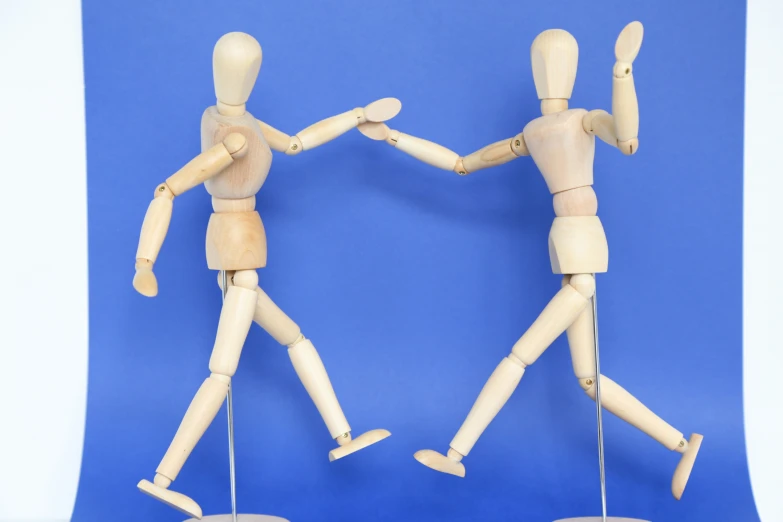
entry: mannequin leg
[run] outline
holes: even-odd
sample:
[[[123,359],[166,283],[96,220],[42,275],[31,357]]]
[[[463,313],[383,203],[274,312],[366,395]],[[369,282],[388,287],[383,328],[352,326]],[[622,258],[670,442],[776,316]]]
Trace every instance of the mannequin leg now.
[[[303,335],[298,325],[281,310],[260,287],[256,287],[257,299],[253,320],[281,344],[288,347],[288,352],[295,370],[298,376],[322,417],[331,436],[339,446],[329,452],[329,461],[334,461],[382,440],[390,436],[390,432],[382,429],[371,430],[352,439],[350,427],[342,410],[322,361],[312,342]]]
[[[686,485],[702,440],[702,435],[692,434],[690,441],[686,440],[681,433],[655,414],[627,391],[609,378],[602,374],[601,381],[602,406],[608,411],[644,432],[670,450],[680,452],[682,456],[672,482],[672,491],[675,498],[680,499]],[[595,401],[595,366],[593,316],[592,306],[588,306],[568,329],[567,333],[575,375],[588,396]]]
[[[465,469],[461,461],[470,451],[481,435],[510,397],[522,378],[526,367],[534,363],[558,336],[562,334],[587,306],[594,290],[594,278],[590,275],[580,275],[573,278],[569,284],[565,284],[549,303],[531,326],[512,348],[511,354],[504,358],[485,384],[467,417],[451,442],[446,456],[432,450],[422,450],[413,455],[419,462],[438,471],[464,477]]]
[[[156,471],[156,475],[153,482],[143,480],[137,485],[141,491],[195,518],[201,518],[201,509],[195,501],[180,493],[168,489],[171,482],[175,480],[188,457],[215,417],[227,395],[229,383],[237,368],[240,355],[252,321],[257,299],[257,295],[254,289],[257,285],[257,276],[255,271],[240,271],[235,274],[235,286],[229,287],[222,310],[215,343],[209,363],[211,374],[202,384],[188,408],[171,444]]]

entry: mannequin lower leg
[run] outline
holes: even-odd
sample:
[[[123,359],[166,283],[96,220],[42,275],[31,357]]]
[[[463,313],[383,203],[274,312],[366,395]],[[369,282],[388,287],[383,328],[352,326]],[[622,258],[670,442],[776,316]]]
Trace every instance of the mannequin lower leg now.
[[[664,421],[623,388],[602,374],[600,382],[603,408],[639,429],[669,449],[683,454],[675,471],[672,481],[672,492],[675,498],[680,499],[686,486],[702,441],[702,436],[694,433],[689,441],[684,438],[683,434]],[[575,375],[588,396],[595,400],[595,363],[593,317],[592,307],[587,307],[567,331]]]
[[[155,484],[165,488],[176,479],[180,470],[202,436],[217,414],[227,394],[230,378],[225,376],[212,374],[201,386],[192,401],[178,429],[170,446],[156,470]]]
[[[299,378],[322,417],[331,436],[342,448],[329,452],[331,460],[347,455],[389,436],[389,432],[385,430],[374,430],[363,434],[352,441],[351,428],[341,408],[321,358],[310,340],[303,335],[298,325],[285,314],[269,297],[261,288],[257,286],[256,291],[258,297],[254,319],[259,325],[281,344],[288,347],[288,352],[295,370]]]
[[[601,376],[602,403],[604,408],[650,436],[671,450],[685,451],[688,442],[683,438],[683,434],[675,429],[655,414],[623,388],[609,378]],[[568,329],[567,333],[575,375],[588,396],[595,400],[595,365],[593,319],[592,307],[587,307]]]
[[[670,450],[684,452],[687,448],[687,440],[683,437],[683,433],[678,431],[654,413],[626,390],[607,377],[602,375],[601,382],[602,406],[607,410],[648,435]],[[580,384],[586,392],[589,397],[595,400],[595,378],[590,378],[580,379]]]
[[[525,368],[535,362],[559,335],[563,333],[579,315],[589,302],[594,286],[592,276],[581,276],[573,283],[588,287],[578,289],[570,284],[566,284],[547,305],[532,325],[515,344],[510,355],[501,362],[484,387],[465,421],[449,446],[461,455],[466,456],[485,429],[508,400],[521,379]]]
[[[298,376],[318,410],[323,419],[332,438],[344,443],[350,442],[350,433],[351,429],[339,403],[325,368],[320,357],[311,341],[302,335],[296,341],[288,346],[288,352],[295,370]]]
[[[235,285],[228,289],[222,309],[215,343],[209,365],[211,375],[202,384],[188,408],[171,444],[156,471],[156,475],[153,483],[144,480],[139,483],[139,488],[144,492],[192,516],[199,518],[201,511],[196,503],[184,495],[166,490],[175,479],[188,457],[215,417],[227,394],[230,380],[236,371],[241,351],[251,324],[258,294],[254,290],[244,287],[245,283],[254,287],[258,284],[254,271],[240,271],[235,276]]]
[[[588,304],[594,290],[594,282],[591,275],[575,276],[573,283],[565,284],[544,309],[536,320],[514,346],[511,354],[502,360],[483,388],[464,422],[451,442],[448,455],[444,456],[431,450],[420,451],[414,456],[421,462],[431,468],[464,477],[464,468],[461,464],[457,465],[470,451],[478,439],[510,397],[522,378],[526,367],[534,363],[556,338],[564,332]]]

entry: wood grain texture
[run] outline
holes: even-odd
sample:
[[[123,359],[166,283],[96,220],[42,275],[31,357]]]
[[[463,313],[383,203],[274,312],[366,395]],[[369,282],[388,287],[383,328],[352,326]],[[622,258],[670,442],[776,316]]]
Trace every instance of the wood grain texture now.
[[[183,465],[208,427],[214,419],[222,404],[228,392],[228,383],[210,376],[203,383],[192,400],[170,445],[158,467],[155,471],[173,481],[176,479]]]
[[[570,217],[556,217],[550,230],[549,239],[549,254],[553,273],[560,274],[605,273],[608,269],[608,245],[602,224],[598,216],[574,216]]]
[[[453,170],[460,157],[458,154],[440,145],[430,141],[403,133],[392,131],[391,139],[396,141],[396,148],[427,164],[449,171]]]
[[[180,493],[163,488],[152,483],[147,480],[141,480],[137,486],[140,491],[189,516],[197,518],[191,520],[201,519],[202,511],[199,505],[190,498]]]
[[[450,443],[450,447],[463,456],[467,456],[480,436],[506,403],[518,385],[525,371],[521,364],[513,362],[508,358],[503,358],[485,384],[462,425]]]
[[[470,173],[479,170],[503,164],[518,158],[521,154],[520,152],[524,146],[524,140],[520,137],[516,137],[499,141],[489,145],[473,153],[466,156],[461,160],[466,173]],[[515,140],[520,142],[515,148]]]
[[[583,127],[585,131],[596,136],[610,146],[617,147],[618,143],[614,120],[612,116],[605,111],[599,109],[588,112],[583,119]]]
[[[360,107],[352,110],[327,118],[311,125],[296,134],[302,144],[303,150],[310,150],[332,140],[363,123],[363,111]]]
[[[553,201],[553,205],[556,216],[560,217],[577,216],[594,216],[597,214],[598,204],[597,197],[591,185],[572,189],[554,194]]]
[[[464,464],[432,450],[425,449],[417,451],[413,456],[417,461],[433,470],[463,478],[465,477],[466,472]]]
[[[276,517],[269,515],[249,515],[245,513],[237,513],[237,522],[288,522],[288,520],[284,518]],[[189,518],[184,522],[198,522],[199,520],[202,522],[233,522],[234,520],[233,515],[230,514],[226,515],[211,515],[199,519],[193,518]]]
[[[601,390],[602,404],[605,409],[654,439],[670,450],[676,450],[684,435],[667,423],[643,404],[626,390],[606,376],[601,375]],[[591,379],[591,383],[585,392],[591,398],[595,401],[595,379]]]
[[[340,459],[376,443],[390,436],[391,434],[388,430],[380,429],[376,429],[364,433],[355,438],[348,443],[340,446],[334,449],[329,452],[329,458],[330,462]]]
[[[271,150],[256,119],[248,111],[239,116],[228,116],[219,113],[215,106],[206,109],[202,116],[201,125],[201,140],[202,150],[209,150],[215,143],[222,142],[229,134],[238,133],[245,137],[247,150],[241,158],[237,158],[219,173],[206,180],[204,184],[209,194],[222,199],[242,199],[252,197],[259,191],[266,179],[271,166],[272,158]]]
[[[625,26],[618,37],[615,44],[615,56],[617,61],[631,63],[634,61],[638,54],[642,43],[644,31],[643,25],[637,21],[633,21]]]
[[[565,111],[540,117],[527,124],[524,129],[524,139],[531,156],[542,174],[552,194],[579,187],[593,184],[593,167],[595,148],[595,138],[584,130],[582,123],[586,111],[582,109],[572,109]]]
[[[288,352],[297,375],[307,391],[323,419],[332,438],[336,438],[351,431],[350,427],[340,406],[326,370],[320,357],[312,343],[309,339],[304,339],[289,347]]]
[[[174,195],[178,196],[191,189],[205,182],[227,168],[234,160],[230,153],[222,142],[222,138],[228,137],[228,133],[205,148],[201,154],[189,162],[166,180],[166,184]]]
[[[236,371],[241,353],[252,322],[256,307],[257,293],[253,290],[236,286],[230,286],[226,294],[220,316],[216,338],[209,362],[209,368],[211,372],[228,377],[232,377]]]
[[[215,270],[247,270],[261,268],[266,266],[267,256],[267,247],[265,231],[259,214],[255,211],[249,212],[237,212],[213,213],[210,218],[207,230],[206,241],[206,252],[208,268]]]
[[[579,517],[575,518],[562,518],[559,520],[555,520],[555,522],[602,522],[604,518],[598,517]],[[606,517],[606,522],[650,522],[647,520],[643,520],[639,518],[611,517]]]
[[[558,337],[572,324],[587,305],[590,300],[568,283],[552,298],[533,323],[514,345],[511,353],[527,366],[532,365],[551,344]]]
[[[280,344],[286,346],[292,344],[297,340],[301,333],[300,327],[278,307],[264,291],[258,286],[255,292],[259,295],[256,304],[256,308],[253,319],[259,325]]]
[[[690,437],[686,451],[683,454],[675,470],[672,481],[672,493],[675,499],[681,500],[689,479],[703,441],[703,435],[693,433]]]
[[[272,150],[280,152],[286,152],[289,148],[291,144],[291,136],[283,132],[260,120],[257,120],[263,135]]]
[[[625,141],[638,137],[639,125],[639,111],[633,76],[632,74],[622,77],[613,76],[612,112],[615,125],[615,130],[618,141]]]
[[[223,35],[217,42],[213,51],[213,77],[216,97],[221,102],[228,105],[240,106],[246,103],[255,84],[261,66],[263,55],[261,47],[255,38],[248,34],[240,32],[233,32]]]
[[[400,100],[391,97],[387,97],[373,102],[369,104],[363,109],[364,117],[367,122],[384,122],[393,118],[399,113],[402,107]]]
[[[256,196],[251,196],[247,198],[237,199],[223,199],[212,196],[212,206],[215,213],[238,212],[249,212],[255,210],[256,202]]]
[[[145,259],[154,263],[157,259],[159,253],[167,233],[171,219],[173,210],[173,200],[167,197],[156,197],[151,202],[145,215],[140,235],[138,246],[136,253],[136,259]]]
[[[530,57],[537,94],[539,99],[546,99],[550,98],[567,99],[571,97],[576,75],[578,60],[578,46],[574,37],[566,31],[561,29],[552,29],[541,32],[534,40],[531,46]]]

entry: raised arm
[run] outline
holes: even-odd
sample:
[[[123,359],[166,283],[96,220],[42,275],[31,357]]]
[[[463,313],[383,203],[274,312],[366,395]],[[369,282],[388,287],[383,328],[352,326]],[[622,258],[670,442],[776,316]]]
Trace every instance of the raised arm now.
[[[592,110],[583,118],[583,127],[589,133],[594,134],[607,143],[618,148],[626,155],[634,154],[638,149],[639,112],[632,71],[632,64],[638,53],[642,43],[643,35],[643,25],[639,22],[632,22],[625,27],[617,39],[615,47],[616,62],[613,70],[612,115],[602,110]]]
[[[150,297],[157,295],[158,286],[153,267],[166,236],[173,209],[173,199],[221,172],[237,158],[242,157],[247,152],[246,138],[238,133],[231,133],[221,142],[197,156],[155,189],[154,197],[146,212],[141,231],[136,256],[136,273],[133,280],[133,286],[141,294]]]
[[[398,114],[401,108],[401,103],[395,98],[385,98],[376,101],[363,108],[357,108],[320,121],[299,132],[294,136],[290,136],[260,120],[258,122],[265,138],[273,150],[284,152],[288,155],[295,155],[305,150],[310,150],[336,138],[359,125],[369,122],[381,122],[389,120]]]
[[[520,156],[529,154],[526,147],[522,133],[512,138],[502,140],[487,146],[467,156],[463,157],[439,144],[391,129],[384,123],[365,123],[358,128],[363,134],[375,140],[384,141],[423,162],[445,170],[453,171],[461,175],[466,175],[472,172],[506,163]]]

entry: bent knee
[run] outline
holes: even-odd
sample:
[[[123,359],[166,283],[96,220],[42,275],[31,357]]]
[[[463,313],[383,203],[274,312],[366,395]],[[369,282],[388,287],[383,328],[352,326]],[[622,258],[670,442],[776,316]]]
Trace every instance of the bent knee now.
[[[595,294],[595,281],[593,276],[589,274],[580,274],[576,275],[572,275],[569,279],[567,283],[587,299],[589,299]]]
[[[578,380],[581,387],[586,393],[590,394],[595,385],[595,377],[588,377],[586,378],[581,378]]]
[[[209,369],[213,377],[220,379],[230,379],[236,372],[238,365],[238,361],[230,361],[219,358],[211,358],[209,365]]]
[[[209,378],[227,384],[229,384],[231,380],[231,376],[218,373],[212,372]]]

